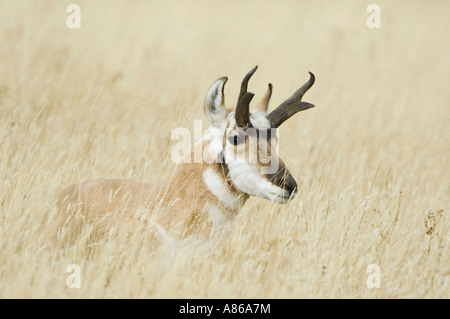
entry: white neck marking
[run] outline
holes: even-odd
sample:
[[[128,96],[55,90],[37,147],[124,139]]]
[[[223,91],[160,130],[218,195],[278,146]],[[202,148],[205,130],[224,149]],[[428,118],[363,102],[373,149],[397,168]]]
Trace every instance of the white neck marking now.
[[[225,180],[212,168],[207,168],[203,173],[203,179],[207,187],[212,193],[225,207],[234,211],[238,211],[241,205],[240,197],[233,193],[228,187]]]

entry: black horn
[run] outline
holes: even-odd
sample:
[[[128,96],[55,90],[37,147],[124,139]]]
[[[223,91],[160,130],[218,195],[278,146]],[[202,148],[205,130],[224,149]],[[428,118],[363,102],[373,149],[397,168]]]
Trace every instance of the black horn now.
[[[267,120],[268,119],[272,128],[277,128],[285,121],[293,115],[300,111],[302,111],[314,107],[314,105],[310,103],[301,101],[304,94],[311,88],[315,81],[315,77],[313,73],[309,72],[311,78],[290,97],[281,104],[267,116]]]
[[[242,82],[237,104],[235,112],[235,116],[236,122],[238,126],[245,129],[248,128],[250,121],[250,115],[249,106],[250,102],[254,96],[254,94],[250,92],[247,92],[248,82],[251,77],[255,72],[259,66],[255,66],[254,68],[247,73]]]

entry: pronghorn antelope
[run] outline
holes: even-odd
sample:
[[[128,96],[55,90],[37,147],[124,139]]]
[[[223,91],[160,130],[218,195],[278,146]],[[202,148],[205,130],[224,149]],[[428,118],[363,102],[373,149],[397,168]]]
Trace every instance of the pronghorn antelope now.
[[[314,83],[316,77],[310,72],[310,79],[290,97],[269,114],[267,113],[272,93],[272,85],[268,84],[268,89],[259,104],[250,112],[249,106],[254,94],[247,91],[248,81],[257,69],[256,65],[243,79],[236,107],[234,112],[225,107],[224,87],[228,77],[223,77],[215,81],[207,93],[204,103],[204,110],[210,123],[209,133],[193,146],[189,160],[179,164],[171,179],[158,185],[142,181],[117,179],[99,179],[72,185],[65,188],[59,197],[58,202],[63,211],[82,216],[82,222],[101,220],[105,225],[111,223],[115,225],[149,218],[153,211],[157,212],[151,223],[165,236],[180,238],[192,234],[209,237],[233,219],[251,195],[262,197],[277,203],[285,203],[297,194],[296,182],[276,152],[277,138],[275,131],[283,122],[296,113],[314,107],[310,103],[301,101],[303,96]],[[203,154],[201,163],[192,163],[195,151]]]

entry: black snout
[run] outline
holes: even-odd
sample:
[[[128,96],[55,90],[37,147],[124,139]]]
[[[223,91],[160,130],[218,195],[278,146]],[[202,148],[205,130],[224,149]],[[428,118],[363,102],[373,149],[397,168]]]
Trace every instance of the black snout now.
[[[295,193],[297,193],[297,184],[295,180],[288,170],[283,164],[278,171],[274,174],[269,175],[267,176],[269,181],[273,184],[289,192],[289,196],[290,196]]]

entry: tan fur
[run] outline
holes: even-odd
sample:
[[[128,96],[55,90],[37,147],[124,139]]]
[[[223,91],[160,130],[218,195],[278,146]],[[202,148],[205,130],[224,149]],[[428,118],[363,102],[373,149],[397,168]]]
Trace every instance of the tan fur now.
[[[192,163],[181,163],[169,181],[159,184],[154,184],[143,181],[116,179],[99,179],[71,185],[65,188],[59,196],[58,204],[63,212],[79,216],[78,221],[84,225],[92,223],[100,223],[103,228],[107,230],[113,227],[123,227],[126,223],[133,225],[140,221],[155,217],[154,221],[172,236],[177,238],[194,233],[202,237],[208,237],[212,226],[205,211],[206,204],[219,209],[225,215],[232,218],[238,213],[227,208],[209,191],[202,178],[203,171],[211,167],[226,180],[226,176],[219,163],[210,164],[211,158],[201,163],[193,163],[195,149],[190,154]],[[249,196],[238,191],[230,183],[229,188],[232,192],[241,197],[242,205]],[[195,147],[204,151],[208,143],[202,142]],[[157,211],[157,216],[150,215],[153,211]],[[63,223],[67,220],[63,218]]]

